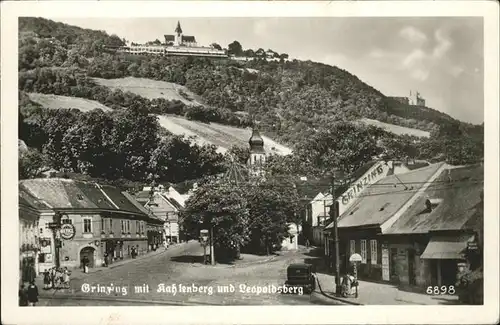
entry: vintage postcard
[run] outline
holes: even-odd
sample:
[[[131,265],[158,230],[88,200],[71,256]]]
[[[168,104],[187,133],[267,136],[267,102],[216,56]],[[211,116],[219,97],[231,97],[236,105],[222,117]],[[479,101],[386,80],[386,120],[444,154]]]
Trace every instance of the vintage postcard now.
[[[2,2],[2,324],[297,323],[496,323],[498,316],[498,3],[485,1],[465,2],[212,2]]]

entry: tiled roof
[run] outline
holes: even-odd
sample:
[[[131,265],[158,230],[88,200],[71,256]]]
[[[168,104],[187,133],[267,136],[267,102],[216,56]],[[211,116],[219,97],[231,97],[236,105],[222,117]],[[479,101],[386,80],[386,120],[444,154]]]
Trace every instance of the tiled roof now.
[[[88,196],[98,197],[100,191],[96,188],[92,190],[90,186],[86,189],[86,193],[79,188],[74,180],[55,178],[50,178],[48,179],[33,179],[23,180],[19,182],[19,186],[27,191],[39,200],[45,201],[51,208],[65,208],[88,209],[95,209],[99,207]]]
[[[40,210],[50,209],[50,207],[49,206],[32,195],[25,189],[21,186],[19,186],[19,205],[25,205],[35,209]]]
[[[107,185],[100,185],[101,188],[112,201],[113,203],[117,205],[119,210],[122,210],[135,213],[143,214],[143,212],[134,204],[123,195],[121,191],[117,188]]]
[[[474,228],[474,226],[482,216],[482,213],[478,213],[482,206],[480,194],[484,187],[483,183],[484,171],[482,166],[469,166],[465,167],[444,170],[441,174],[435,181],[395,223],[385,233],[392,234],[423,233],[430,231],[449,230],[458,230],[466,228]],[[427,199],[443,199],[431,212],[426,207],[425,203]]]
[[[147,215],[151,218],[158,220],[162,220],[156,216],[149,210],[140,204],[133,196],[126,192],[122,192],[122,195],[139,210],[143,213]]]
[[[174,41],[175,40],[175,36],[173,35],[164,35],[164,37],[166,42],[170,41]]]
[[[193,36],[189,36],[183,35],[182,38],[183,43],[184,41],[189,42],[195,42],[195,37]]]
[[[388,176],[370,186],[357,198],[356,202],[347,209],[339,219],[338,228],[373,225],[380,225],[386,221],[404,205],[407,201],[411,199],[422,186],[436,173],[443,163],[439,163],[428,167],[409,172],[404,174]]]
[[[114,187],[105,185],[101,186],[97,185],[96,183],[62,178],[42,178],[38,179],[21,180],[19,183],[20,195],[25,192],[52,209],[95,209],[118,210],[140,214],[144,213],[140,210],[123,195],[120,190]],[[29,196],[25,195],[23,200]],[[113,201],[109,201],[108,197]]]

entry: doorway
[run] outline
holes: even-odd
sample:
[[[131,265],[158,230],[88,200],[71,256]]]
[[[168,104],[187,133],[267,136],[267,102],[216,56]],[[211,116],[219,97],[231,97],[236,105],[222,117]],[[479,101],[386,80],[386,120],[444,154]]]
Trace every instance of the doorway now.
[[[86,247],[84,247],[80,252],[80,261],[82,261],[85,256],[86,256],[89,262],[89,268],[93,268],[95,264],[95,248],[88,246]]]
[[[415,250],[413,249],[408,249],[408,255],[407,253],[408,259],[408,273],[409,285],[416,285],[416,281],[415,262]]]

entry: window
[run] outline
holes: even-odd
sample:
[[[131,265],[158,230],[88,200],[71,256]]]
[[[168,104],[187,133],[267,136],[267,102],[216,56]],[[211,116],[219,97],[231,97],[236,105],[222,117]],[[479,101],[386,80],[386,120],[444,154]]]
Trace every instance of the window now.
[[[105,219],[103,218],[101,218],[101,232],[104,232],[105,230]]]
[[[127,233],[130,233],[130,220],[125,221],[127,222]]]
[[[92,220],[89,218],[84,218],[83,221],[83,225],[84,227],[83,232],[86,233],[92,233]]]
[[[141,231],[140,226],[140,222],[138,221],[136,221],[136,232],[139,233],[140,233],[140,229]]]
[[[109,220],[109,228],[111,233],[113,233],[112,220],[111,218],[107,219]]]
[[[361,263],[366,264],[367,259],[366,252],[367,254],[366,249],[366,240],[361,240],[361,255],[362,259]]]
[[[377,240],[370,240],[371,258],[371,264],[376,265],[377,263]]]
[[[123,220],[121,220],[121,229],[122,233],[125,233],[125,221]]]
[[[350,255],[351,257],[354,253],[355,255],[356,250],[355,252],[355,240],[350,240]]]

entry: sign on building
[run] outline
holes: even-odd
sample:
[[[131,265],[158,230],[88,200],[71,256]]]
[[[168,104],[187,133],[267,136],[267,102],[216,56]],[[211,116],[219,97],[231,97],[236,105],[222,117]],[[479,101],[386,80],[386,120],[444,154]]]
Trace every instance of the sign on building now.
[[[60,237],[63,239],[67,240],[71,240],[75,235],[75,227],[71,224],[63,224],[60,229]]]

